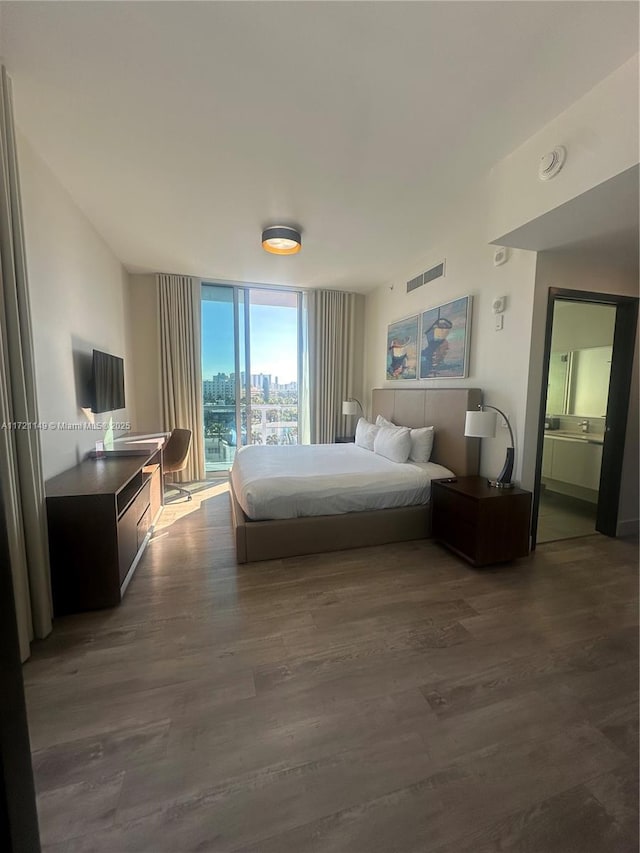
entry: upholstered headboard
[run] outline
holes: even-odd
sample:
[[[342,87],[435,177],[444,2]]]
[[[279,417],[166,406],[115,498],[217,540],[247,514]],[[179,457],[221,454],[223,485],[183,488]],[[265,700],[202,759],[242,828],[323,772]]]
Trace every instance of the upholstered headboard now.
[[[374,421],[379,414],[396,424],[413,428],[433,425],[435,429],[434,445],[431,460],[445,466],[460,476],[476,475],[479,468],[479,439],[464,437],[465,416],[466,410],[476,410],[481,401],[481,389],[435,389],[431,388],[409,389],[382,388],[372,390],[372,416]]]

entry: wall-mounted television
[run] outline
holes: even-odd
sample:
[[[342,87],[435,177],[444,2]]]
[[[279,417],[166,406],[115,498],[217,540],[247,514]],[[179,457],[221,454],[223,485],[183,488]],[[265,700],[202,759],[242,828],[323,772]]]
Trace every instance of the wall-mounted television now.
[[[122,358],[94,349],[92,363],[91,408],[94,413],[108,412],[125,408],[124,383],[124,362]]]

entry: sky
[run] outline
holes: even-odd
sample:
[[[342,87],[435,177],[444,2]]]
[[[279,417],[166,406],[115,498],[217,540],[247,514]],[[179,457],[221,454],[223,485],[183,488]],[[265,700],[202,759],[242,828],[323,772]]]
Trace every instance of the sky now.
[[[297,380],[297,309],[288,307],[251,304],[250,311],[251,374],[271,374],[274,381],[277,375],[280,384]],[[228,374],[235,372],[233,322],[233,303],[202,300],[202,311],[203,379],[208,379],[220,372]]]

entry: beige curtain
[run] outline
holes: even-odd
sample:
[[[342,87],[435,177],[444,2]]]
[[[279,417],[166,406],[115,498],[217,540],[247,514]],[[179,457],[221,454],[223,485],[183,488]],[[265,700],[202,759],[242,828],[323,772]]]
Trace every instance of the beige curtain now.
[[[175,478],[181,482],[187,482],[204,478],[204,453],[201,362],[201,312],[200,281],[191,277],[161,274],[157,276],[159,313],[161,405],[164,429],[184,428],[192,430],[192,445],[187,467]]]
[[[342,402],[351,396],[360,396],[361,390],[364,298],[358,294],[329,290],[316,290],[308,294],[308,319],[309,411],[310,439],[312,443],[330,443],[353,428],[352,420],[342,416]]]
[[[0,485],[6,510],[6,518],[21,654],[23,661],[28,657],[30,639],[46,637],[52,626],[52,611],[43,477],[38,434],[35,429],[10,427],[15,423],[34,424],[38,421],[32,336],[19,181],[10,83],[5,68],[1,65],[0,132],[0,414]]]

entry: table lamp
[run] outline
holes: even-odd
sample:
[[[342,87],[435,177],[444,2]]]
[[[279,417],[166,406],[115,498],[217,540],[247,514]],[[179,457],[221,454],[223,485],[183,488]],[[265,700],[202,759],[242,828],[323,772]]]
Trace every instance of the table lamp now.
[[[362,406],[360,402],[355,398],[350,397],[346,400],[342,402],[342,414],[346,416],[356,416],[358,413],[358,407],[359,407],[364,417],[364,411]]]
[[[495,437],[496,429],[497,414],[501,415],[509,429],[510,439],[510,444],[507,448],[505,464],[501,472],[495,480],[488,479],[488,485],[497,488],[506,489],[513,488],[512,477],[514,462],[514,439],[512,429],[507,416],[499,408],[480,403],[478,411],[466,411],[464,436],[468,437],[491,438]],[[492,411],[484,411],[488,408]]]

